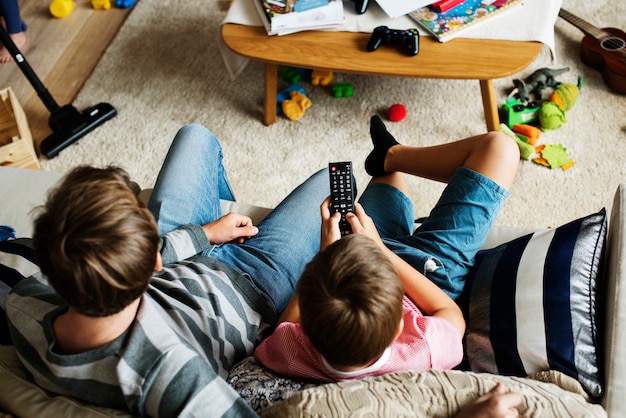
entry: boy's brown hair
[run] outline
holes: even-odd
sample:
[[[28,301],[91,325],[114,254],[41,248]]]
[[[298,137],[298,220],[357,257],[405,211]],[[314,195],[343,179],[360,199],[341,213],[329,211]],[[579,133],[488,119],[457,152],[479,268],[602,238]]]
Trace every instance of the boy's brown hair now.
[[[35,220],[33,238],[36,258],[41,270],[57,293],[78,312],[90,316],[107,316],[119,312],[143,293],[149,284],[155,265],[160,240],[156,224],[151,214],[138,199],[132,189],[128,173],[121,168],[111,167],[103,169],[81,166],[68,173],[57,187],[52,190]]]
[[[377,359],[392,342],[395,336],[402,317],[402,300],[404,293],[404,288],[392,263],[373,240],[366,236],[357,234],[346,236],[332,244],[316,255],[306,267],[297,285],[300,313],[303,330],[313,345],[331,366],[365,366]]]

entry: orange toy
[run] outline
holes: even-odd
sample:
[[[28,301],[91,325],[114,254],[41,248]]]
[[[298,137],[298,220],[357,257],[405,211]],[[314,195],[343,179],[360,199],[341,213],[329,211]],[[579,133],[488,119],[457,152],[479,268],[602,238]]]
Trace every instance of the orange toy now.
[[[537,141],[541,134],[541,129],[538,128],[531,125],[525,124],[516,124],[512,126],[512,130],[516,133],[522,135],[527,138],[527,143],[531,145],[536,145]]]
[[[291,99],[284,100],[282,104],[282,109],[284,114],[291,120],[297,120],[301,118],[304,114],[305,110],[311,106],[312,104],[311,100],[304,95],[298,91],[291,91],[290,94]]]

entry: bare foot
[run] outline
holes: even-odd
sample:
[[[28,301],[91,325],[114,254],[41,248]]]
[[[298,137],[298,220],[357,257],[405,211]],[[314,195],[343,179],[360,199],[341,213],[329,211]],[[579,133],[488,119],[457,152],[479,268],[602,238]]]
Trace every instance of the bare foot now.
[[[10,36],[17,48],[21,50],[26,44],[27,40],[25,32],[22,32],[14,34],[10,34]],[[7,63],[13,61],[13,58],[9,51],[3,46],[0,50],[0,63]]]

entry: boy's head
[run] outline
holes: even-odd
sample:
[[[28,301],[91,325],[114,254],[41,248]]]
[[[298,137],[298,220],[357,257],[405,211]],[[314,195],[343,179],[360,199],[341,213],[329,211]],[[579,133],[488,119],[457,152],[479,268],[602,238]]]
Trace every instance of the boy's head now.
[[[143,293],[148,285],[156,263],[159,241],[159,234],[152,215],[139,201],[132,190],[128,174],[122,169],[114,167],[103,169],[88,167],[77,167],[67,174],[59,185],[51,191],[44,206],[40,210],[35,220],[33,237],[36,258],[41,270],[57,293],[73,308],[80,313],[90,316],[107,316],[119,312]]]
[[[396,336],[402,320],[402,300],[404,293],[404,288],[392,263],[373,240],[366,236],[355,234],[340,239],[316,255],[306,267],[297,285],[302,328],[314,346],[333,367],[364,367],[377,359],[392,342]]]

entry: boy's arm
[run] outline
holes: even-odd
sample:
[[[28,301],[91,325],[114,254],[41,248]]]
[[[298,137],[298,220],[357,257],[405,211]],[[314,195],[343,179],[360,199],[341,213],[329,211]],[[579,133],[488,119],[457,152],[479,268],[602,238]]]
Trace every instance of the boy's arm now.
[[[404,286],[406,294],[425,315],[441,317],[449,321],[463,336],[465,329],[465,321],[461,311],[457,304],[435,284],[385,246],[380,237],[372,220],[365,212],[362,206],[358,202],[355,206],[355,214],[347,214],[347,220],[351,225],[354,233],[365,234],[374,240],[389,258],[396,269]]]
[[[406,294],[424,314],[443,318],[449,321],[463,335],[465,331],[465,321],[461,311],[457,304],[434,283],[386,247],[382,249],[390,259],[397,271],[404,286]]]

